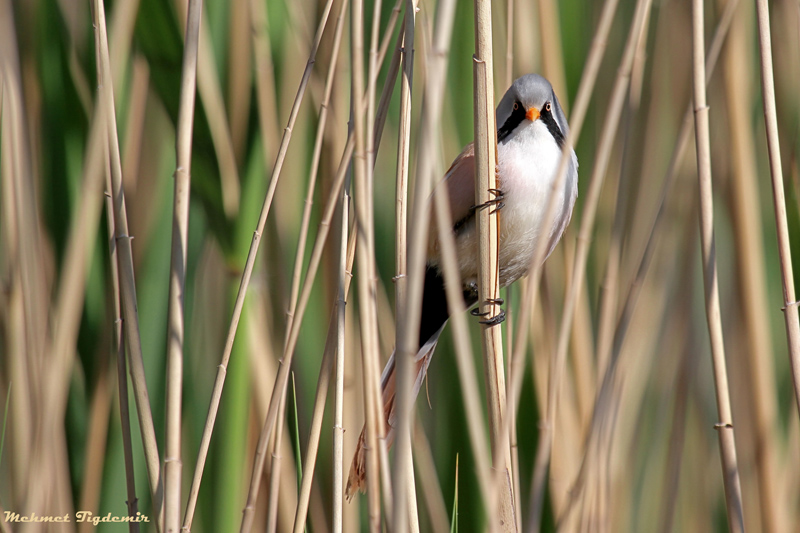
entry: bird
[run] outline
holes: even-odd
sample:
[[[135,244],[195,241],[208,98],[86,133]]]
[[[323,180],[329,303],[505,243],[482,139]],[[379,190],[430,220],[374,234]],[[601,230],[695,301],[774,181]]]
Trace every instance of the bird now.
[[[484,208],[497,210],[499,230],[498,266],[501,287],[509,285],[527,273],[541,238],[548,238],[545,259],[550,255],[568,226],[578,193],[578,161],[574,151],[570,146],[567,173],[562,187],[555,191],[557,207],[553,222],[546,228],[544,219],[569,129],[566,118],[551,84],[540,74],[527,74],[515,80],[502,98],[496,109],[497,139],[497,188],[490,191],[494,198],[482,205],[476,205],[474,181],[475,166],[474,143],[468,144],[454,160],[443,179],[434,189],[429,199],[429,207],[432,211],[436,194],[446,194],[449,201],[465,308],[471,308],[478,300],[478,246],[477,210]],[[428,242],[418,349],[414,362],[416,375],[413,386],[413,398],[417,397],[439,338],[449,317],[441,265],[441,252],[436,224],[431,224]],[[395,356],[393,352],[382,372],[381,383],[387,446],[391,446],[394,436],[395,414]],[[362,428],[351,466],[345,492],[349,502],[357,490],[364,491],[366,485],[365,434]],[[502,321],[504,313],[481,322],[493,326]]]

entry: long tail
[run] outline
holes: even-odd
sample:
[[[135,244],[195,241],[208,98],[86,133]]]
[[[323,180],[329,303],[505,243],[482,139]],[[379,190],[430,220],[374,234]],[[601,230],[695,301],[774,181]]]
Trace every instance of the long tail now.
[[[439,337],[449,317],[443,280],[436,268],[428,265],[426,271],[420,327],[419,349],[414,359],[415,369],[415,377],[413,385],[412,402],[418,396]],[[396,381],[395,353],[393,352],[382,373],[381,384],[387,447],[392,445],[394,438],[394,428],[396,421],[395,403]],[[365,428],[362,428],[352,462],[346,488],[346,496],[349,502],[357,490],[364,491],[366,486],[366,451]],[[469,307],[477,300],[473,290],[464,290],[465,304]]]

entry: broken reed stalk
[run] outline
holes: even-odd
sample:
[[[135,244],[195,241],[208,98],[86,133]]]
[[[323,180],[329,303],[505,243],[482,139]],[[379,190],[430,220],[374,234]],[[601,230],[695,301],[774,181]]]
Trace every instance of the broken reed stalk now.
[[[783,307],[794,390],[797,407],[800,415],[800,318],[798,313],[800,304],[795,293],[790,241],[789,237],[778,131],[773,70],[771,38],[768,3],[764,0],[756,0],[761,68],[761,81],[768,151],[770,166],[777,236],[784,298]]]
[[[197,498],[210,442],[219,407],[220,400],[235,336],[260,242],[281,172],[295,122],[303,99],[319,44],[333,0],[329,0],[325,5],[317,31],[290,114],[273,170],[268,190],[263,203],[256,230],[253,236],[237,294],[221,361],[215,379],[206,422],[204,427],[184,518],[183,529],[190,530],[196,506]],[[274,408],[271,403],[270,412]]]
[[[711,176],[711,163],[708,110],[706,98],[703,0],[693,0],[692,6],[693,22],[693,85],[695,126],[700,208],[700,222],[706,309],[711,348],[719,423],[714,426],[718,431],[729,528],[731,532],[744,532],[744,522],[741,493],[728,385],[721,319],[713,221],[713,194]]]
[[[400,339],[407,338],[405,332],[407,325],[406,301],[408,280],[407,275],[408,184],[411,124],[411,104],[413,77],[416,13],[415,0],[406,0],[403,30],[402,53],[403,62],[400,99],[400,119],[398,137],[395,201],[395,300],[397,323],[396,335],[398,339],[396,346],[400,346]],[[409,531],[409,512],[405,511],[410,499],[415,502],[415,497],[408,496],[408,488],[414,484],[411,444],[411,430],[413,415],[413,400],[411,392],[413,380],[413,359],[415,355],[412,350],[396,351],[395,363],[396,367],[396,444],[392,475],[395,506],[393,531]],[[415,531],[419,528],[418,516],[411,520],[411,529]],[[405,348],[412,346],[403,342]]]
[[[122,311],[124,330],[128,351],[130,370],[143,444],[156,524],[159,531],[163,530],[163,491],[158,450],[146,382],[140,337],[131,242],[132,238],[129,233],[122,179],[121,165],[109,58],[108,41],[103,2],[95,0],[94,5],[95,22],[101,62],[98,66],[98,73],[102,102],[105,107],[111,173],[112,195],[114,202],[114,224],[119,262],[118,266],[122,298]]]
[[[176,128],[176,167],[174,178],[173,217],[168,312],[166,407],[164,469],[164,500],[165,532],[175,533],[179,532],[181,521],[181,488],[182,482],[181,439],[183,359],[185,328],[184,303],[185,283],[187,268],[189,209],[190,200],[192,140],[197,76],[198,46],[203,0],[189,0],[182,67],[179,110]]]

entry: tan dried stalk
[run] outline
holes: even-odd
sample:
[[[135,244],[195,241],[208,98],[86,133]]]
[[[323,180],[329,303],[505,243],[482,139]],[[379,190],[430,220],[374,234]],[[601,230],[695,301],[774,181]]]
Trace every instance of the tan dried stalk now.
[[[321,153],[323,137],[328,115],[328,109],[344,24],[344,16],[349,1],[343,0],[336,22],[329,67],[320,108],[315,142],[312,157],[308,188],[302,217],[298,242],[287,317],[286,336],[284,343],[285,348],[295,315],[304,255],[307,239],[316,181]],[[331,363],[330,359],[332,323],[325,349],[318,382],[307,451],[303,463],[305,467],[295,518],[295,528],[302,532],[308,508],[308,504],[314,472],[322,421],[321,415],[327,393]],[[270,475],[275,475],[275,465]],[[274,497],[271,491],[270,498]]]
[[[352,277],[351,273],[355,255],[355,227],[348,240],[347,233],[347,227],[349,219],[350,198],[347,186],[343,188],[338,226],[340,231],[338,277],[338,296],[336,304],[336,355],[335,359],[336,373],[334,411],[333,442],[333,496],[332,501],[333,533],[342,533],[343,529],[344,499],[344,434],[343,419],[344,405],[345,341],[346,295]]]
[[[744,523],[741,493],[728,385],[721,319],[713,221],[713,194],[711,178],[711,163],[708,114],[706,99],[704,21],[702,0],[693,0],[693,83],[695,126],[700,205],[700,218],[706,309],[711,346],[718,414],[720,419],[715,426],[718,432],[722,464],[729,529],[734,532],[744,531]]]
[[[278,410],[273,430],[274,431],[273,442],[271,446],[271,459],[269,483],[269,497],[267,507],[267,515],[265,531],[268,533],[275,533],[277,525],[277,518],[278,502],[280,497],[281,449],[283,441],[283,432],[286,421],[285,416],[285,409],[288,394],[284,394],[280,397]]]
[[[14,384],[11,399],[14,424],[12,453],[18,460],[12,462],[12,472],[21,476],[14,479],[24,480],[19,492],[20,498],[28,508],[56,509],[59,503],[67,504],[58,493],[68,485],[68,473],[58,446],[63,443],[63,430],[60,423],[49,423],[50,410],[44,412],[44,420],[37,420],[38,405],[47,405],[47,390],[35,379],[45,362],[48,335],[46,322],[49,285],[45,277],[42,258],[43,247],[34,186],[36,179],[29,134],[31,126],[26,117],[25,98],[14,14],[11,3],[7,0],[0,3],[0,79],[2,83],[2,124],[2,158],[4,210],[4,230],[9,241],[11,272],[9,302],[12,345],[10,371]],[[36,483],[37,479],[49,479],[50,483]]]
[[[787,219],[782,167],[778,132],[773,69],[771,36],[768,3],[764,0],[756,0],[761,66],[761,82],[773,195],[773,204],[775,215],[784,299],[783,306],[796,403],[800,413],[800,317],[797,310],[800,305],[795,292],[792,261]]]
[[[484,205],[492,199],[491,191],[497,189],[496,174],[497,156],[494,102],[491,17],[491,3],[484,0],[475,0],[475,34],[474,77],[475,191],[476,205]],[[497,499],[492,499],[499,507],[493,505],[489,508],[490,530],[515,531],[516,527],[510,453],[508,446],[508,430],[504,428],[506,397],[501,328],[491,325],[482,329],[482,338],[493,464],[501,483],[493,494]],[[499,302],[498,229],[497,210],[482,209],[477,211],[477,222],[479,242],[479,267],[478,271],[479,307],[481,314],[490,319],[500,313]]]
[[[395,199],[395,315],[397,319],[396,336],[398,340],[406,338],[407,318],[406,308],[407,288],[407,264],[408,184],[411,124],[411,92],[413,85],[413,78],[416,14],[416,1],[406,0],[402,47],[403,67],[401,81],[400,106],[400,119],[398,139]],[[416,501],[415,495],[408,495],[409,489],[414,483],[414,476],[411,451],[411,427],[413,423],[413,401],[411,390],[413,379],[413,349],[396,353],[395,363],[396,367],[396,448],[392,474],[395,503],[393,531],[409,531],[409,514],[406,510],[408,504]],[[411,522],[411,530],[416,531],[420,526],[416,512]]]
[[[732,174],[731,187],[734,236],[738,252],[735,257],[742,303],[741,309],[746,341],[745,357],[749,364],[746,373],[748,401],[752,406],[753,431],[743,436],[752,442],[758,488],[761,531],[789,531],[787,525],[782,523],[783,507],[776,495],[783,497],[776,476],[777,441],[771,437],[776,430],[776,401],[773,358],[766,355],[773,353],[768,316],[767,294],[761,209],[759,201],[754,133],[750,120],[750,110],[754,98],[751,81],[754,76],[752,63],[740,60],[752,48],[753,34],[749,30],[753,21],[752,6],[742,3],[735,16],[724,58],[725,99],[731,145]],[[745,477],[743,484],[746,488],[748,483]]]
[[[324,404],[329,378],[321,373],[317,390],[312,417],[312,422],[308,445],[304,462],[306,466],[304,477],[298,501],[298,509],[295,516],[295,527],[298,531],[302,529],[308,509],[308,499],[310,492],[319,442]],[[392,73],[396,74],[399,63],[399,51],[396,51],[392,59],[389,76],[383,90],[376,115],[374,138],[379,143],[395,79]],[[353,138],[352,131],[348,137],[346,148],[339,167],[339,173],[345,172],[353,150]],[[351,236],[351,242],[343,272],[351,273],[355,249],[355,241]],[[337,329],[333,331],[334,323],[330,327],[322,364],[323,368],[331,363],[325,359],[328,355],[331,332],[336,331],[338,336],[338,321],[345,319],[343,315],[335,321]],[[343,5],[337,23],[337,32],[340,37],[343,26],[338,25],[342,20],[347,5]],[[311,278],[306,278],[306,283],[313,283],[315,277],[311,274]],[[344,287],[349,288],[350,277]],[[341,299],[346,297],[346,291],[341,295]],[[345,190],[347,190],[347,178],[345,178]],[[340,493],[342,487],[336,484]],[[337,305],[345,303],[343,299]],[[297,263],[300,266],[303,258]],[[346,216],[343,221],[348,221]],[[321,137],[317,138],[321,143]],[[337,427],[342,428],[340,423]],[[387,31],[391,33],[390,27]],[[301,313],[298,318],[302,317]]]
[[[197,497],[217,413],[234,339],[262,234],[280,176],[294,125],[300,108],[322,34],[333,0],[329,0],[326,4],[298,90],[279,149],[269,186],[249,250],[236,299],[222,357],[215,380],[207,418],[200,444],[196,465],[183,522],[183,529],[190,531],[196,505]],[[271,401],[270,412],[277,409],[277,402]],[[252,520],[252,513],[245,513],[245,519]],[[263,454],[260,460],[263,466]]]
[[[635,51],[644,22],[649,13],[651,2],[647,0],[638,0],[635,12],[614,86],[607,114],[604,118],[597,155],[584,205],[574,265],[565,301],[555,356],[551,363],[548,388],[547,415],[539,435],[533,483],[532,527],[538,528],[541,517],[541,506],[543,501],[545,477],[550,459],[554,433],[553,428],[556,418],[556,405],[565,364],[568,340],[576,302],[581,289],[597,205],[627,90]],[[582,124],[584,110],[578,115],[579,106],[576,100],[576,119],[570,131],[566,145],[571,146],[570,137]],[[607,3],[601,20],[610,24],[604,15],[613,16],[613,10]],[[546,220],[552,220],[549,205]],[[593,46],[603,42],[595,40]],[[563,155],[561,167],[565,166]],[[591,80],[597,74],[593,72]]]
[[[370,147],[372,140],[366,130],[364,109],[359,105],[352,105],[352,123],[354,143],[354,158],[352,163],[355,189],[355,212],[358,231],[357,249],[359,320],[361,339],[362,372],[365,408],[365,428],[367,448],[367,486],[369,530],[378,533],[381,527],[380,479],[387,479],[388,471],[379,472],[379,447],[384,445],[378,440],[383,426],[379,387],[378,341],[375,293],[374,228],[371,175],[369,169],[372,164]],[[358,102],[359,95],[364,94],[363,27],[364,10],[362,0],[353,0],[351,10],[351,98]],[[387,516],[392,510],[386,506]],[[367,107],[371,106],[368,94]]]
[[[165,454],[164,459],[164,517],[165,532],[176,533],[180,530],[181,508],[181,485],[182,479],[181,440],[183,362],[183,350],[185,330],[184,304],[185,282],[187,269],[189,209],[190,200],[192,140],[194,117],[200,25],[203,4],[202,0],[189,0],[182,67],[179,109],[176,127],[176,169],[174,175],[173,213],[168,318]]]
[[[146,382],[139,329],[131,239],[128,228],[120,160],[113,91],[109,60],[108,42],[103,3],[95,0],[94,9],[101,61],[98,67],[98,76],[100,80],[100,97],[104,106],[107,128],[111,175],[112,195],[114,202],[114,224],[120,272],[119,276],[122,296],[122,316],[130,366],[130,370],[145,455],[149,484],[151,492],[156,525],[159,531],[163,529],[163,492],[159,456]]]

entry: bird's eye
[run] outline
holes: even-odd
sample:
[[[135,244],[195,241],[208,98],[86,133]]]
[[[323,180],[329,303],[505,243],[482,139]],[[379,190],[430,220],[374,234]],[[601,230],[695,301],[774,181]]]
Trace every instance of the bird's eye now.
[[[515,111],[519,109],[519,103],[517,102],[515,102],[513,106],[513,110]]]
[[[547,112],[551,112],[551,103],[549,102],[548,101],[545,105],[545,109]]]

